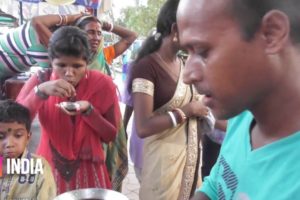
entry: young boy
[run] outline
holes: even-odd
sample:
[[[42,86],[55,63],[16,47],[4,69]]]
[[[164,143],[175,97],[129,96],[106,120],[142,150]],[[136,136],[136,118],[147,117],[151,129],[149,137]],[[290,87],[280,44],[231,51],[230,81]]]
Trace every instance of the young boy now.
[[[50,166],[45,159],[42,158],[28,152],[26,148],[29,142],[31,136],[30,127],[31,127],[30,114],[29,110],[23,106],[11,100],[6,100],[4,101],[0,101],[0,162],[2,157],[2,163],[0,163],[0,170],[2,164],[2,170],[0,173],[0,200],[5,199],[33,199],[48,200],[53,199],[56,195],[56,185],[51,170]]]

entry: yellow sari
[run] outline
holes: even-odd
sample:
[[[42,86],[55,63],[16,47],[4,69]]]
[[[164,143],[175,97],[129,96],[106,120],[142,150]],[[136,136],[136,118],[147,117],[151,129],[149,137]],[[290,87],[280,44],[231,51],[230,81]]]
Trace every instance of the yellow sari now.
[[[139,195],[141,200],[174,200],[178,199],[183,200],[188,200],[193,192],[195,186],[194,184],[199,180],[195,180],[195,176],[198,171],[197,166],[197,162],[200,157],[199,142],[197,127],[197,122],[196,118],[189,118],[186,122],[181,124],[174,128],[170,128],[158,134],[148,137],[144,139],[143,164],[141,186]],[[179,108],[188,103],[193,99],[195,95],[193,90],[190,86],[183,83],[182,76],[183,66],[181,66],[181,71],[179,80],[177,84],[176,90],[171,100],[154,112],[157,114],[165,114],[166,112],[178,107]],[[133,92],[140,92],[152,95],[153,97],[154,87],[153,83],[145,79],[138,78],[133,81]],[[197,179],[201,180],[201,176]]]

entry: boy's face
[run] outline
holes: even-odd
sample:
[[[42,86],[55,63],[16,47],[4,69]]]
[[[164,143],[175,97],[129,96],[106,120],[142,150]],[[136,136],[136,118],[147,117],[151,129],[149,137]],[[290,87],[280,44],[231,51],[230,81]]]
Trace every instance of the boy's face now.
[[[30,137],[30,132],[26,131],[26,127],[24,124],[20,124],[16,122],[10,122],[8,123],[0,122],[0,155],[6,158],[16,158],[20,157],[23,153],[29,141]]]
[[[182,0],[179,5],[177,19],[180,43],[189,53],[184,73],[184,82],[194,85],[200,94],[204,95],[204,102],[206,106],[210,107],[214,115],[220,119],[225,119],[233,116],[244,110],[253,108],[266,94],[276,77],[276,72],[272,67],[265,53],[265,42],[264,37],[257,36],[250,42],[245,41],[242,37],[240,27],[228,13],[224,11],[227,1],[221,3],[216,0]]]

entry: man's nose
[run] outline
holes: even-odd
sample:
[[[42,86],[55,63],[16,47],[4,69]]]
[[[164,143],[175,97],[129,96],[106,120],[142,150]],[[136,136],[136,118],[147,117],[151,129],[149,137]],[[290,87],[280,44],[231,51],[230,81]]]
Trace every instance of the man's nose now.
[[[189,84],[193,84],[193,83],[202,81],[203,73],[203,62],[201,62],[198,60],[194,59],[189,56],[186,61],[183,75],[183,79],[184,83]]]

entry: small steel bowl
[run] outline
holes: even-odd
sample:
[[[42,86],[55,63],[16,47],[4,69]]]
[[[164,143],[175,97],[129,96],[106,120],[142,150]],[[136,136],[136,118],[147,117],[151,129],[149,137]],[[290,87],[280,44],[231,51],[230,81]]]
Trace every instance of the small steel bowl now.
[[[97,188],[88,188],[84,189],[80,189],[66,192],[61,194],[55,198],[53,199],[56,200],[129,200],[126,196],[118,192],[112,190]]]

